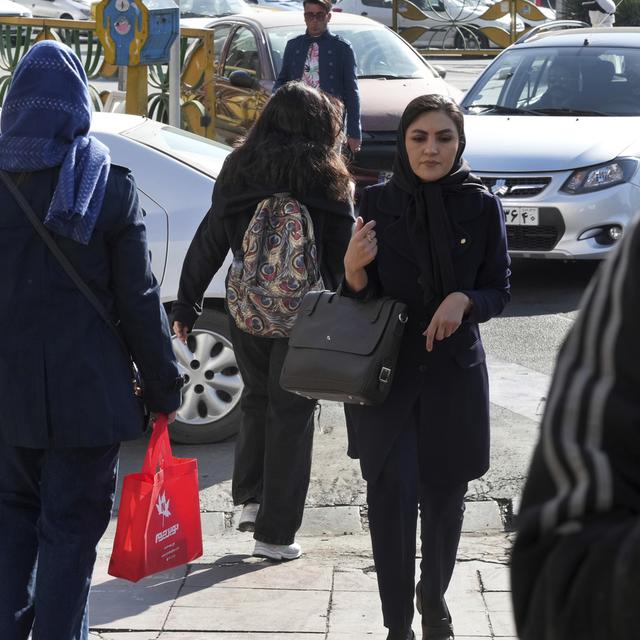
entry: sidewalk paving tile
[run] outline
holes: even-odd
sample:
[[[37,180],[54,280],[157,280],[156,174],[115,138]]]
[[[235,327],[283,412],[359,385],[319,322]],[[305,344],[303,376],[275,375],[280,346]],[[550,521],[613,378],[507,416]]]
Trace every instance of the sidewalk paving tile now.
[[[477,570],[474,563],[458,563],[455,568],[451,584],[447,594],[447,602],[450,608],[457,636],[486,636],[491,637],[491,631],[484,601],[479,590],[480,586],[477,574]]]
[[[494,635],[497,638],[515,637],[516,633],[515,623],[513,619],[513,613],[504,611],[506,612],[490,612],[489,615]]]
[[[492,531],[502,531],[504,528],[498,505],[494,500],[487,500],[485,501],[469,501],[465,502],[465,510],[462,529],[462,533],[480,533]]]
[[[327,636],[327,640],[385,640],[386,636],[386,631],[382,631],[367,633],[359,632],[338,632],[330,631]]]
[[[111,629],[161,629],[172,605],[181,587],[187,568],[182,567],[155,575],[134,583],[107,575],[108,559],[99,558],[96,564],[93,582],[89,597],[90,621],[92,627],[105,627]]]
[[[373,592],[344,591],[333,593],[331,611],[329,621],[329,627],[333,633],[351,634],[378,633],[383,629],[384,631],[379,596]]]
[[[377,577],[375,571],[364,571],[361,569],[338,568],[334,574],[334,581],[333,585],[334,591],[348,591],[371,592],[378,593]]]
[[[479,569],[484,592],[497,592],[510,591],[510,578],[509,567],[506,565],[499,565],[484,563],[483,566]]]
[[[233,631],[259,632],[306,633],[322,633],[326,631],[327,623],[326,617],[330,595],[329,591],[300,591],[280,589],[247,589],[220,587],[214,589],[184,588],[172,609],[163,630],[195,630],[228,632]]]
[[[191,570],[186,580],[186,587],[213,588],[277,589],[331,591],[333,567],[329,566],[313,565],[301,562],[287,563],[275,563],[245,556],[229,556],[218,559],[214,564],[196,563],[191,565]]]
[[[90,635],[90,640],[282,640],[283,636],[279,633],[228,633],[206,632],[161,632],[155,631],[153,632],[111,633],[100,633],[100,636],[96,635]],[[325,640],[325,633],[308,633],[299,634],[295,633],[285,635],[286,640]]]
[[[515,624],[513,619],[511,597],[509,592],[485,592],[484,596],[487,606],[488,612],[495,637],[516,636]]]

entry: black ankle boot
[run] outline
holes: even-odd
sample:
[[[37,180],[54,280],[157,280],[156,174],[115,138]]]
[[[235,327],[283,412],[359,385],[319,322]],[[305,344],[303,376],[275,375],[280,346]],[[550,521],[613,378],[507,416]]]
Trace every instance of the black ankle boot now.
[[[397,630],[389,630],[386,640],[415,640],[415,635],[410,627],[409,629]]]
[[[443,598],[442,603],[443,606],[441,611],[431,612],[423,605],[421,589],[421,583],[419,580],[416,586],[416,607],[418,611],[422,616],[422,640],[454,640],[454,636],[451,617],[448,608]]]
[[[452,626],[446,623],[442,626],[430,626],[422,625],[422,640],[454,640],[454,636]]]

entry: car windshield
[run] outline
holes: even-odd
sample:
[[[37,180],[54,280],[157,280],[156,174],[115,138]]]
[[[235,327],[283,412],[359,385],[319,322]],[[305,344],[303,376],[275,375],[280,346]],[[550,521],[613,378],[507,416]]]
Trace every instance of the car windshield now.
[[[244,0],[181,0],[180,5],[180,13],[181,17],[217,17],[245,13],[250,9]]]
[[[586,47],[538,48],[515,48],[507,51],[493,62],[485,73],[464,98],[462,105],[468,113],[522,115],[617,116],[640,116],[640,48]]]
[[[406,42],[385,28],[372,27],[368,25],[331,25],[331,32],[340,36],[351,43],[357,60],[359,78],[431,78],[437,75]],[[282,64],[282,58],[287,41],[299,35],[302,29],[298,26],[267,28],[267,33],[277,75]]]
[[[223,163],[232,148],[189,132],[166,125],[158,127],[155,121],[147,120],[140,125],[124,132],[122,135],[143,144],[172,157],[216,179]]]

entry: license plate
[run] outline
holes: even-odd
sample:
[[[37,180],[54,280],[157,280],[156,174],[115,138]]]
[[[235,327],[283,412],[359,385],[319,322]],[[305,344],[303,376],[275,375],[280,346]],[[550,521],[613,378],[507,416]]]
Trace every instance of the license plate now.
[[[504,207],[505,219],[507,225],[522,226],[535,226],[539,225],[539,213],[537,207]]]

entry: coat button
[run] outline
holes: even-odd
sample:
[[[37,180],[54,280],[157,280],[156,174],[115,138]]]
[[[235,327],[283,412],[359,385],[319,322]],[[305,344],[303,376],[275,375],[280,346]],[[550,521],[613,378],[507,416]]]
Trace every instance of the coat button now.
[[[419,365],[418,370],[419,368],[419,372],[424,373],[428,371],[428,369],[427,365],[421,364],[423,365]]]
[[[333,62],[329,62],[329,65],[332,66],[333,66]]]
[[[460,244],[462,245],[466,244],[467,241],[466,238],[462,238],[461,240],[460,238]]]
[[[333,79],[334,77],[334,76],[332,73],[329,77],[331,78],[329,79]]]
[[[328,54],[332,54],[332,50],[328,50]]]

